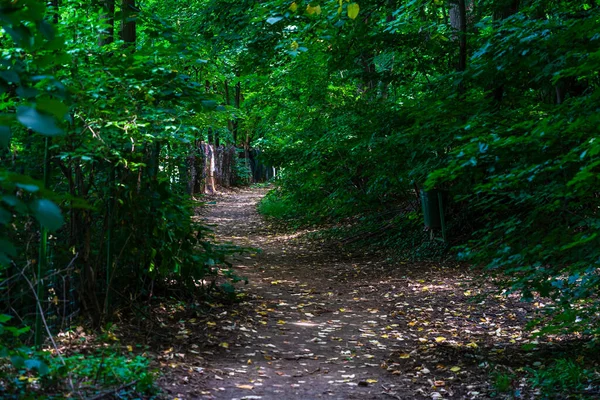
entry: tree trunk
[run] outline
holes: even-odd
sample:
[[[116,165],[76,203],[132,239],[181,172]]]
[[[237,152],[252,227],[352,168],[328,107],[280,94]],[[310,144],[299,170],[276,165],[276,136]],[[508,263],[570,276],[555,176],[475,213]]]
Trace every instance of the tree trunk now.
[[[459,58],[458,71],[463,72],[466,70],[467,60],[467,23],[466,4],[466,0],[458,0],[458,8],[460,21],[459,28],[459,49],[460,47]]]
[[[58,24],[59,20],[59,15],[58,11],[59,7],[59,0],[51,0],[49,3],[53,10],[53,22],[55,25]]]
[[[129,46],[135,46],[136,40],[136,17],[137,9],[135,4],[135,0],[122,0],[121,6],[122,10],[122,18],[121,39]]]
[[[224,96],[225,104],[226,106],[230,106],[230,91],[229,84],[227,80],[225,80],[224,83]],[[233,133],[234,122],[231,118],[228,121],[228,129]],[[233,145],[235,146],[235,139]]]
[[[449,12],[450,20],[450,24],[454,31],[453,40],[458,39],[459,47],[459,57],[456,69],[459,72],[463,72],[466,70],[467,62],[467,11],[466,0],[456,0],[456,2],[451,5]],[[465,90],[464,83],[461,79],[458,89],[459,97],[463,98]]]
[[[235,89],[235,99],[234,97],[235,104],[234,104],[236,109],[239,109],[241,104],[241,82],[237,82]],[[236,115],[232,124],[233,130],[233,136],[234,146],[237,142],[238,134],[238,119]]]
[[[503,8],[495,12],[493,18],[497,21],[505,19],[514,14],[518,11],[519,4],[519,0],[511,0],[505,4]],[[504,85],[501,83],[495,85],[495,87],[492,92],[493,100],[497,108],[499,106],[503,98],[504,92]]]
[[[100,21],[106,24],[107,28],[99,34],[98,44],[100,47],[112,43],[114,40],[114,24],[115,2],[114,0],[104,0],[102,3],[102,11],[100,17]]]

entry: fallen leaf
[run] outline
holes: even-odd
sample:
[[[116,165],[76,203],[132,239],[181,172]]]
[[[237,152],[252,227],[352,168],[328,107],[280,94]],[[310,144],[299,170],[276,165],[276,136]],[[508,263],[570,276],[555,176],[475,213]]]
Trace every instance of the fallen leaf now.
[[[240,389],[252,390],[255,387],[252,385],[240,384],[236,384],[236,387]]]

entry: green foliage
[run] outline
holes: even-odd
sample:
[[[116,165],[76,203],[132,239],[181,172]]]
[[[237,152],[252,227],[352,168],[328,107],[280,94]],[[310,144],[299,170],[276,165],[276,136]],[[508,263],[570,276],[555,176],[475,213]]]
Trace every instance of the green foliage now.
[[[247,163],[245,158],[235,157],[235,164],[233,170],[234,179],[233,180],[233,184],[237,186],[242,186],[250,184],[252,180],[252,171]]]
[[[118,349],[109,347],[101,352],[83,355],[76,355],[65,358],[65,365],[55,365],[51,372],[51,378],[60,382],[69,376],[73,379],[82,380],[81,385],[92,388],[96,386],[103,387],[117,387],[126,382],[135,382],[134,388],[137,393],[151,393],[156,390],[154,386],[154,378],[157,372],[150,369],[149,360],[142,356],[130,354],[121,356]]]
[[[47,351],[36,350],[28,346],[20,339],[30,331],[29,327],[18,327],[11,324],[13,317],[0,313],[0,380],[3,384],[0,390],[1,398],[53,398],[53,393],[75,391],[79,393],[93,393],[99,389],[121,386],[125,383],[134,383],[131,388],[140,393],[150,394],[156,391],[154,384],[156,371],[150,369],[150,362],[148,358],[130,352],[123,354],[118,346],[114,345],[99,348],[92,352],[78,353],[65,357],[53,355]],[[106,342],[113,342],[114,334]],[[70,386],[74,382],[78,383],[76,387]]]
[[[260,202],[258,206],[258,209],[260,213],[268,217],[279,219],[283,219],[290,220],[298,216],[294,212],[294,207],[292,202],[285,198],[278,191],[274,190],[268,193]]]
[[[2,381],[6,391],[17,396],[31,389],[45,391],[61,385],[73,376],[99,387],[118,385],[135,380],[139,390],[146,390],[153,382],[145,358],[118,355],[114,350],[92,356],[54,357],[29,347],[32,336],[27,326],[35,326],[36,343],[40,349],[42,334],[68,326],[79,310],[98,327],[131,299],[151,298],[175,287],[183,288],[188,296],[215,288],[215,280],[223,275],[234,282],[240,279],[227,268],[226,257],[239,249],[213,245],[211,230],[194,219],[197,203],[189,200],[189,158],[204,139],[204,124],[224,122],[214,111],[218,102],[197,82],[203,77],[197,73],[194,79],[186,73],[192,65],[203,65],[198,41],[179,31],[158,15],[142,10],[130,15],[127,22],[136,24],[137,42],[119,40],[121,10],[117,7],[113,26],[97,2],[83,7],[77,1],[62,1],[55,10],[42,2],[25,0],[0,6],[0,23],[3,31],[0,64],[0,224],[4,228],[0,237],[0,311],[19,317],[26,328],[15,328],[1,321]],[[110,38],[108,28],[114,28],[115,34]]]
[[[211,242],[210,232],[201,224],[192,221],[197,204],[188,200],[189,157],[203,137],[202,129],[216,105],[212,95],[205,93],[203,85],[185,73],[190,65],[201,64],[202,51],[197,40],[177,30],[160,16],[143,10],[132,16],[137,26],[137,46],[129,47],[115,35],[100,46],[99,37],[106,39],[108,19],[99,17],[104,11],[99,7],[80,7],[77,2],[65,1],[47,16],[47,5],[32,1],[24,1],[1,7],[4,45],[1,80],[4,112],[0,117],[2,141],[8,146],[0,155],[4,166],[0,174],[3,204],[0,209],[0,223],[8,227],[0,251],[0,282],[4,281],[6,293],[19,293],[17,297],[7,294],[6,303],[26,314],[31,307],[38,311],[30,289],[12,278],[22,270],[31,277],[32,265],[43,265],[37,273],[53,276],[68,264],[69,284],[60,289],[76,288],[82,308],[99,324],[102,318],[110,318],[111,301],[145,294],[176,283],[197,291],[197,280],[216,278],[229,250],[218,249]],[[53,234],[47,245],[43,233],[39,253],[27,244],[36,233],[38,225],[32,225],[30,215]],[[115,31],[121,27],[116,13]],[[44,304],[44,311],[51,309],[51,304]],[[68,294],[54,293],[63,298]]]
[[[493,380],[493,385],[496,390],[501,393],[505,393],[511,391],[513,381],[516,377],[514,375],[507,373],[496,373],[491,376]]]
[[[544,368],[532,369],[528,369],[528,382],[546,398],[555,398],[557,393],[566,395],[575,393],[574,398],[586,398],[586,391],[600,384],[600,374],[596,371],[586,369],[578,363],[570,359],[557,359],[548,366]]]
[[[448,217],[450,238],[462,259],[488,268],[507,293],[520,293],[525,300],[538,296],[551,297],[554,306],[545,308],[551,319],[539,319],[543,333],[564,331],[598,334],[598,302],[594,299],[600,285],[596,264],[599,257],[597,174],[598,78],[598,2],[533,2],[482,2],[467,10],[467,70],[458,72],[460,45],[452,20],[458,18],[446,2],[415,1],[406,3],[385,2],[361,4],[359,16],[352,22],[345,13],[337,14],[333,4],[321,4],[322,14],[308,13],[302,4],[295,10],[281,11],[290,6],[276,0],[268,4],[270,16],[285,17],[268,26],[280,29],[279,46],[273,69],[245,104],[250,108],[246,122],[261,135],[258,142],[271,162],[282,167],[277,191],[260,208],[271,215],[315,221],[339,221],[349,218],[378,215],[385,210],[405,210],[418,187],[448,189],[453,201]]]

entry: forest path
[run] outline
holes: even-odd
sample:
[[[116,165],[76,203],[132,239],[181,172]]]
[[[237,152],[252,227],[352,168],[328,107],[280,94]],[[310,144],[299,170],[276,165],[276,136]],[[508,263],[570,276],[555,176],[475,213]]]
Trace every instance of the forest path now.
[[[489,391],[487,372],[478,366],[482,357],[478,354],[483,347],[493,350],[497,342],[507,343],[510,338],[521,337],[521,328],[517,322],[518,306],[509,311],[502,303],[486,304],[484,309],[467,299],[479,290],[467,288],[473,284],[470,272],[457,267],[450,270],[436,265],[400,263],[392,268],[382,260],[345,254],[339,249],[309,240],[301,234],[280,233],[257,213],[256,206],[267,189],[247,189],[216,196],[203,218],[215,226],[218,241],[260,248],[262,253],[237,256],[234,266],[238,274],[249,277],[249,285],[240,287],[243,302],[218,316],[218,321],[209,324],[214,330],[212,337],[218,344],[203,353],[207,363],[193,393],[179,394],[182,398],[230,399],[403,399],[484,398]]]

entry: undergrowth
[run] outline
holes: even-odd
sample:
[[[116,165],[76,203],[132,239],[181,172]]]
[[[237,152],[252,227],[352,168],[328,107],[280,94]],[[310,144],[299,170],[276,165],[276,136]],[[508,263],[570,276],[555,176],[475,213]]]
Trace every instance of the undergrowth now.
[[[452,256],[449,252],[450,244],[443,242],[440,231],[432,231],[424,227],[422,214],[415,204],[404,204],[400,206],[391,207],[376,213],[367,213],[359,214],[349,217],[338,217],[334,215],[326,215],[296,202],[291,196],[287,196],[276,189],[271,191],[263,198],[258,207],[259,212],[266,217],[282,223],[291,228],[314,226],[320,228],[307,236],[313,239],[337,242],[347,251],[373,252],[384,253],[392,260],[431,261],[441,261]]]
[[[588,399],[600,397],[600,373],[596,364],[585,363],[582,355],[575,359],[566,357],[555,359],[545,366],[539,362],[535,363],[533,367],[526,367],[515,370],[497,371],[490,374],[493,390],[492,395],[513,398],[520,398],[524,386],[528,386],[535,390],[537,399]]]
[[[99,337],[87,336],[81,327],[58,335],[56,340],[59,345],[38,350],[21,342],[19,337],[28,331],[28,328],[19,329],[8,324],[10,318],[2,316],[0,351],[0,397],[4,399],[56,399],[70,397],[87,397],[106,394],[115,397],[143,397],[148,398],[157,393],[157,387],[153,384],[158,372],[150,368],[150,360],[138,346],[121,346],[114,333],[114,328],[110,325]]]

